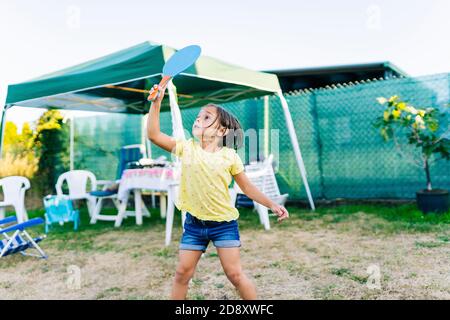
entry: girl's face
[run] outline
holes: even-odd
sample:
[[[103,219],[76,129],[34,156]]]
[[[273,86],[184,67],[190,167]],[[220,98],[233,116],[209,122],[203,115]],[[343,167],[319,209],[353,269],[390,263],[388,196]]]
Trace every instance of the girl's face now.
[[[217,118],[218,116],[217,109],[212,106],[208,106],[201,109],[193,125],[192,130],[193,135],[199,139],[206,138],[214,138],[220,136],[225,132],[225,128],[221,128]]]

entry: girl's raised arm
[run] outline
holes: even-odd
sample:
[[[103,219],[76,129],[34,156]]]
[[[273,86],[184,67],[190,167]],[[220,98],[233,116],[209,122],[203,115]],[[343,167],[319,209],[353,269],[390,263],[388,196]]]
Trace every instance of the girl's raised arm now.
[[[157,99],[153,101],[150,108],[148,117],[147,122],[147,136],[150,141],[168,152],[172,152],[176,146],[176,142],[174,138],[160,131],[160,111],[161,103],[164,97],[165,91],[167,87],[167,83],[161,87],[159,91],[159,95]]]

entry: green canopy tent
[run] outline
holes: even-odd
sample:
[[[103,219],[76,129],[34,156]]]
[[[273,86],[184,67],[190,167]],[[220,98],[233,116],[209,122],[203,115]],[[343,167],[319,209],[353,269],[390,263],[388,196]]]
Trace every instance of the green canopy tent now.
[[[133,47],[25,82],[8,86],[5,105],[0,104],[0,158],[6,111],[14,106],[39,108],[139,114],[147,114],[149,107],[146,97],[151,85],[160,82],[162,66],[176,50],[168,46],[148,42],[144,42]],[[213,58],[202,55],[193,65],[178,76],[169,85],[169,99],[163,100],[162,111],[171,111],[174,137],[184,137],[180,109],[204,105],[209,102],[224,103],[272,94],[276,94],[280,98],[286,120],[287,126],[299,169],[304,183],[311,207],[315,208],[310,192],[305,169],[294,127],[287,103],[283,95],[276,75],[254,71],[228,64]]]

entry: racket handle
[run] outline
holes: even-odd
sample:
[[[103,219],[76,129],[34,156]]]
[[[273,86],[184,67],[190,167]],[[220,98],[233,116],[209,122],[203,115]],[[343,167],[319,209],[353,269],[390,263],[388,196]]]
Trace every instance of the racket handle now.
[[[169,81],[171,77],[167,76],[164,76],[158,85],[154,85],[147,99],[149,101],[154,101],[159,97],[160,93],[160,88],[166,85],[168,81]]]
[[[159,90],[159,86],[155,85],[152,89],[147,99],[149,101],[155,101],[159,96],[160,91]]]

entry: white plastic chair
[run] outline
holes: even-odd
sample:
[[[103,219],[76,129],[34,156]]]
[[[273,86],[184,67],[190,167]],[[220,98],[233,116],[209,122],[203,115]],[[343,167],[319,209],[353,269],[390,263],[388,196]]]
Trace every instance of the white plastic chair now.
[[[68,196],[70,200],[86,200],[89,214],[92,217],[94,213],[96,203],[95,198],[90,195],[89,192],[97,190],[97,186],[98,182],[95,176],[92,172],[85,170],[73,170],[64,173],[59,176],[55,188],[58,196],[63,196],[64,194],[62,190],[62,187],[65,181],[67,183],[69,192]],[[87,189],[88,183],[90,181],[90,190]]]
[[[120,183],[120,180],[113,181],[111,180],[97,180],[97,187],[102,186],[101,191],[97,190],[91,191],[89,194],[94,204],[93,209],[91,216],[90,224],[95,224],[98,220],[105,221],[117,221],[119,215],[109,215],[101,214],[102,209],[104,200],[110,199],[118,210],[120,206],[120,202],[117,197],[117,190],[109,192],[107,191],[108,187],[113,187],[115,183]]]
[[[91,196],[94,200],[95,205],[93,213],[91,216],[90,224],[95,224],[98,220],[107,221],[115,221],[115,222],[119,219],[119,215],[118,214],[114,215],[111,215],[101,214],[102,208],[103,200],[110,199],[114,204],[118,211],[120,207],[120,203],[117,197],[117,192],[112,194],[105,195],[95,196],[95,191]]]
[[[18,223],[21,223],[28,220],[28,216],[25,207],[25,193],[30,187],[30,181],[26,177],[20,176],[11,176],[0,179],[0,185],[2,188],[4,196],[4,200],[0,202],[0,219],[3,219],[5,216],[5,207],[10,206],[14,207]]]
[[[289,194],[281,194],[278,185],[273,167],[273,155],[271,154],[268,158],[261,162],[257,162],[249,164],[245,168],[246,172],[250,172],[259,170],[260,168],[266,170],[264,178],[264,182],[263,186],[261,190],[272,200],[276,203],[284,206]]]
[[[251,182],[262,192],[269,198],[276,203],[280,205],[284,205],[288,197],[288,194],[281,195],[279,189],[276,179],[272,164],[273,160],[273,155],[271,155],[262,162],[253,163],[249,165],[245,166],[245,172]],[[258,212],[261,224],[263,224],[266,230],[270,230],[270,224],[268,208],[254,201],[254,209]],[[244,194],[236,182],[230,190],[230,196],[232,205],[235,205],[237,194]]]

